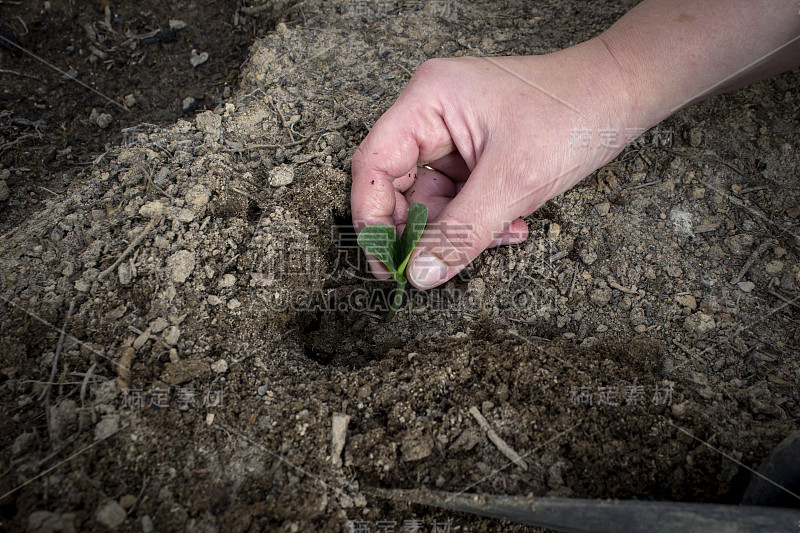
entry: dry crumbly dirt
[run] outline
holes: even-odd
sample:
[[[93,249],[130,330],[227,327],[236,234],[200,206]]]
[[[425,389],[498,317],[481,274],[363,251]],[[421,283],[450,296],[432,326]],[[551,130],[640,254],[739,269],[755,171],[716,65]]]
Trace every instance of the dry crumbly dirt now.
[[[798,72],[792,72],[680,112],[638,140],[611,163],[528,218],[532,238],[522,245],[487,251],[462,275],[432,292],[409,291],[407,305],[390,325],[383,321],[389,285],[369,278],[349,227],[349,158],[376,118],[391,104],[421,61],[436,56],[546,53],[589,38],[614,22],[633,2],[537,5],[519,2],[386,2],[313,1],[302,3],[297,22],[279,25],[253,45],[237,92],[220,108],[140,134],[81,171],[61,194],[4,235],[0,244],[0,406],[0,512],[3,529],[38,531],[182,531],[347,531],[351,523],[376,531],[384,520],[400,531],[418,521],[424,531],[526,531],[530,528],[373,498],[369,488],[424,488],[481,493],[737,503],[747,485],[752,469],[799,423],[800,274]],[[489,441],[468,411],[475,406],[529,468],[514,465]],[[331,463],[332,418],[337,412],[350,415],[341,467]],[[46,391],[57,352],[55,383]]]
[[[44,2],[2,2],[0,8],[0,171],[6,169],[10,198],[0,213],[0,230],[5,231],[24,220],[27,215],[42,208],[46,199],[59,194],[107,147],[123,144],[140,132],[149,131],[154,125],[173,123],[181,115],[194,116],[195,109],[213,109],[238,86],[239,69],[255,36],[274,29],[274,24],[241,15],[234,26],[235,0],[215,0],[197,3],[182,0],[123,2],[82,2],[51,0],[48,8]],[[197,66],[191,65],[192,50],[208,54],[208,60]],[[196,100],[192,110],[184,112],[182,102],[188,97]],[[94,116],[107,113],[107,125],[101,128]]]

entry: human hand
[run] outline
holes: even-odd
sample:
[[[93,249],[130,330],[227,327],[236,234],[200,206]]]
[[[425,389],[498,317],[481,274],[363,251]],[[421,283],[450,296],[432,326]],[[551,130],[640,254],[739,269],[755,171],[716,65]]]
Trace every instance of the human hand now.
[[[616,156],[625,145],[625,128],[636,119],[630,115],[626,82],[605,45],[592,41],[547,56],[439,59],[428,61],[419,68],[398,100],[376,123],[353,156],[351,206],[356,232],[371,224],[385,224],[401,232],[409,205],[420,201],[430,209],[429,224],[409,261],[408,279],[416,288],[429,289],[449,280],[488,247],[525,241],[529,232],[523,218]],[[576,131],[594,131],[593,143],[577,148],[573,143]],[[617,144],[602,146],[596,138],[598,130],[618,133]],[[389,273],[379,261],[369,256],[370,267],[376,277],[386,279]]]
[[[684,0],[644,0],[601,35],[584,43],[549,55],[520,57],[439,59],[426,62],[417,71],[395,104],[378,120],[353,157],[352,215],[357,232],[371,224],[386,224],[401,231],[409,204],[417,201],[428,205],[432,218],[410,260],[407,277],[418,288],[433,288],[454,276],[488,246],[521,242],[528,233],[522,218],[616,156],[628,140],[689,104],[800,65],[800,24],[794,1],[727,0],[723,2]],[[379,278],[389,277],[384,266],[374,258],[369,258],[372,272]],[[576,147],[572,140],[588,131],[589,143]],[[417,169],[423,163],[438,171]]]

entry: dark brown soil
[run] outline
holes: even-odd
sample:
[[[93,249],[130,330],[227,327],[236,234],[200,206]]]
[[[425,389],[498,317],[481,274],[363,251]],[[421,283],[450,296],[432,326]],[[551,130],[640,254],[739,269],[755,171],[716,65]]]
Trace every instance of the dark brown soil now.
[[[8,181],[12,197],[0,212],[0,232],[22,221],[43,199],[60,194],[84,169],[109,146],[127,143],[139,132],[150,132],[153,125],[167,125],[183,114],[183,99],[193,96],[199,109],[213,109],[223,101],[223,92],[237,89],[240,67],[254,38],[272,29],[273,22],[242,15],[236,27],[231,23],[238,6],[236,0],[115,2],[52,0],[48,11],[41,2],[0,3],[0,35],[17,46],[0,37],[0,169],[11,169]],[[110,125],[102,129],[89,120],[93,109],[114,117]],[[192,50],[209,53],[209,60],[196,68],[189,64]],[[186,28],[170,30],[169,19],[183,20]],[[134,95],[136,104],[123,109],[126,95]],[[74,68],[74,81],[63,76]],[[110,17],[106,26],[106,6]]]
[[[526,243],[484,252],[464,275],[431,292],[412,291],[392,324],[385,323],[388,285],[368,276],[349,229],[349,159],[374,120],[399,94],[413,70],[429,56],[542,53],[580,41],[602,30],[634,3],[531,2],[362,3],[317,0],[298,3],[293,11],[263,10],[238,39],[259,32],[232,96],[217,106],[226,78],[240,63],[221,64],[210,85],[197,78],[221,50],[208,42],[212,60],[193,71],[186,66],[190,49],[203,46],[179,31],[176,42],[147,44],[143,50],[173,50],[208,111],[177,118],[182,91],[167,85],[142,94],[142,107],[172,106],[166,125],[143,129],[123,143],[109,136],[92,151],[86,138],[59,139],[56,126],[5,151],[12,165],[38,166],[45,145],[85,150],[86,160],[62,155],[47,163],[72,172],[55,195],[31,204],[14,173],[0,251],[0,528],[12,531],[319,531],[382,530],[534,531],[526,527],[377,498],[371,489],[428,489],[466,493],[738,503],[755,467],[800,421],[800,223],[799,72],[793,72],[687,109],[647,133],[614,161],[527,219],[532,235]],[[107,131],[84,125],[90,109],[104,104],[69,84],[57,84],[40,99],[75,90],[86,102],[58,119],[92,135],[112,135],[127,115],[117,115]],[[173,12],[155,6],[121,11],[126,29],[138,17],[162,28]],[[475,408],[526,465],[510,461],[487,436],[474,416]],[[350,416],[340,464],[332,456],[332,424],[338,414]],[[218,6],[213,23],[221,33],[236,8]],[[27,59],[3,52],[3,68],[21,69]],[[73,8],[87,21],[103,19],[103,9]],[[115,81],[108,93],[123,98],[131,84]],[[41,17],[21,6],[3,6],[6,23],[13,8]],[[20,122],[13,136],[34,129]]]

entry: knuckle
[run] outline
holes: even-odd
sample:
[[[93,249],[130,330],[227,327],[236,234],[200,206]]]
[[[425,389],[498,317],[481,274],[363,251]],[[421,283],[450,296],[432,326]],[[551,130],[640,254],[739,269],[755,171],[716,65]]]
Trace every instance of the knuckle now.
[[[359,175],[364,167],[365,161],[365,155],[363,151],[362,146],[359,146],[353,154],[351,161],[351,171],[355,176]]]
[[[441,72],[445,64],[446,60],[439,58],[432,58],[423,62],[415,71],[414,76],[424,77],[430,75],[434,75]]]
[[[410,81],[409,85],[418,86],[427,90],[443,90],[445,87],[446,80],[451,79],[452,67],[452,63],[450,59],[444,58],[433,58],[425,61],[417,68]]]

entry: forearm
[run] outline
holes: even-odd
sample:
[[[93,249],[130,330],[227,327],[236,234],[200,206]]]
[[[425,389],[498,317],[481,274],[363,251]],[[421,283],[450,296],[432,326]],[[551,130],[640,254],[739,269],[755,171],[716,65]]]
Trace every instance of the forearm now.
[[[707,97],[737,88],[800,65],[800,7],[797,0],[645,0],[597,38],[608,50],[618,65],[624,82],[621,95],[635,125],[645,127],[655,124],[680,109]]]

